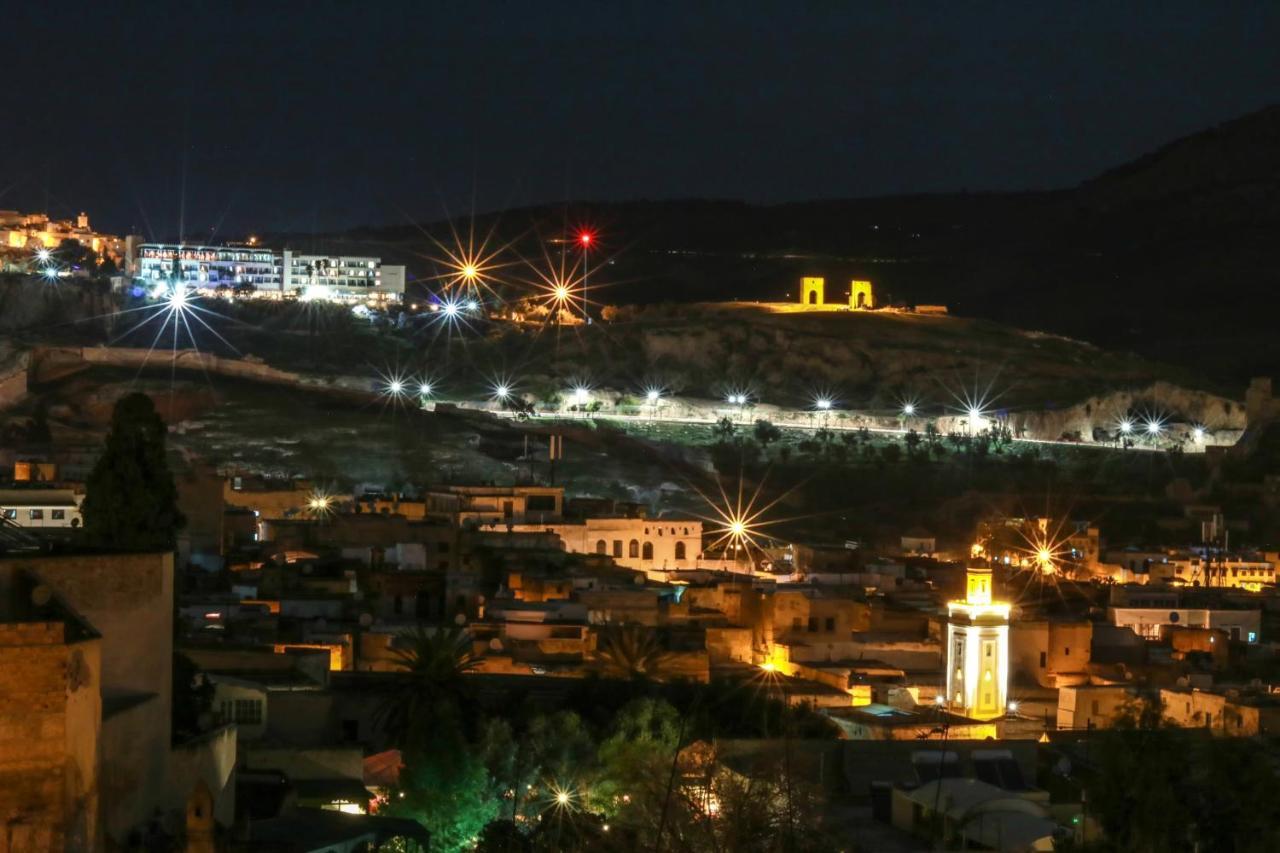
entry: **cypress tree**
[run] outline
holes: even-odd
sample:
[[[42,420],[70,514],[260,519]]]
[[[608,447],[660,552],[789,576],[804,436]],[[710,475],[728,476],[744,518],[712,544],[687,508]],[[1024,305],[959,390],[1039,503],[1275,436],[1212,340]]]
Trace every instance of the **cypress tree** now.
[[[91,544],[117,550],[157,551],[175,549],[177,532],[186,523],[177,506],[177,490],[166,460],[166,426],[149,396],[134,392],[116,402],[105,447],[86,483],[86,495],[81,509],[87,537]]]

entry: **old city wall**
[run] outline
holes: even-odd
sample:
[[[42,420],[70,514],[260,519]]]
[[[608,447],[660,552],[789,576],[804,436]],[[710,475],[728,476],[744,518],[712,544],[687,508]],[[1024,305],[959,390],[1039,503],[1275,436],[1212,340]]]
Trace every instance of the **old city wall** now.
[[[121,834],[148,821],[165,798],[170,739],[173,615],[173,555],[169,553],[13,557],[0,559],[0,569],[17,566],[34,574],[101,634],[101,684],[105,719],[100,747],[103,813],[113,818],[103,831],[121,841]]]
[[[99,641],[94,639],[66,645],[64,623],[26,623],[0,625],[0,829],[0,852],[15,853],[68,849],[94,849],[97,841],[98,789],[97,764],[101,701],[98,678]]]

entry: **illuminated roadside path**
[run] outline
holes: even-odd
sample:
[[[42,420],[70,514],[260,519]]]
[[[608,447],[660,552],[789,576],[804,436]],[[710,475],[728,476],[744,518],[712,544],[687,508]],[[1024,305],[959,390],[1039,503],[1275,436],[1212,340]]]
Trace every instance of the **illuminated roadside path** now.
[[[634,415],[602,411],[593,413],[547,412],[522,413],[464,402],[450,401],[462,408],[484,411],[512,420],[523,417],[529,421],[566,422],[597,420],[641,424],[716,426],[723,418],[648,414],[650,415]],[[825,428],[833,432],[857,432],[864,429],[873,434],[905,436],[911,428],[894,428],[828,423],[803,424],[788,421],[780,423],[771,421],[778,429],[812,432]],[[1123,451],[1165,452],[1168,448],[1135,444],[1125,448],[1102,442],[1078,442],[1013,436],[1010,441],[1017,443]],[[730,418],[736,428],[744,434],[749,435],[755,421],[741,421]],[[926,440],[923,431],[917,430],[923,444]],[[946,435],[940,432],[938,441],[946,441]],[[1197,449],[1185,452],[1203,452]]]

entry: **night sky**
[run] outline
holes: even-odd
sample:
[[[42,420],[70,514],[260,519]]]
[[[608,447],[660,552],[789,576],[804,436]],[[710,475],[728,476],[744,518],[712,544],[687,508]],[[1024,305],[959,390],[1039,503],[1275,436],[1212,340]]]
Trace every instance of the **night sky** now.
[[[1074,184],[1180,136],[1280,100],[1280,4],[1197,3],[1004,5],[900,3],[445,3],[11,4],[0,30],[6,92],[0,163],[0,207],[68,215],[85,208],[100,228],[172,238],[184,209],[187,239],[236,236],[249,231],[313,231],[434,219],[442,214],[563,200],[695,197],[739,198],[759,202],[952,190],[1048,188]]]

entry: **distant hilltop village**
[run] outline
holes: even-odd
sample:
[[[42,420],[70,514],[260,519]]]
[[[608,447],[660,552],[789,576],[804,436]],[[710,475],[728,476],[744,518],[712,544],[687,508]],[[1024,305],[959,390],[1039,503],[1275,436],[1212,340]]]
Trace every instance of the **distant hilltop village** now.
[[[101,256],[108,256],[117,261],[123,260],[125,253],[125,241],[119,236],[97,232],[91,229],[87,213],[81,212],[75,220],[53,220],[46,214],[26,214],[11,210],[0,210],[0,251],[7,262],[11,256],[20,256],[23,261],[38,251],[58,249],[65,240],[73,240]]]

